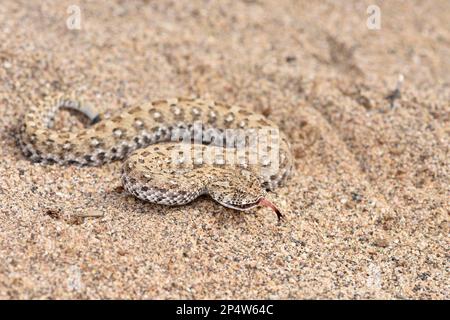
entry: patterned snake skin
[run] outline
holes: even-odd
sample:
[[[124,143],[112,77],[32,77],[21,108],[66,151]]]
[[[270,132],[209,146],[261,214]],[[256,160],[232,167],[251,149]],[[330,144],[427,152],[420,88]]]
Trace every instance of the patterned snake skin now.
[[[265,198],[266,190],[272,190],[281,185],[290,174],[293,162],[289,144],[276,125],[262,116],[238,107],[212,101],[197,99],[179,98],[153,102],[130,108],[126,111],[100,122],[100,116],[85,104],[63,96],[47,97],[42,103],[29,109],[20,128],[19,143],[24,154],[35,162],[97,166],[116,160],[125,160],[122,169],[122,181],[125,189],[136,197],[154,203],[166,205],[181,205],[189,203],[200,195],[207,194],[224,206],[239,210],[246,210],[261,204],[272,208],[280,218],[281,214],[276,207]],[[68,130],[52,130],[56,114],[60,108],[75,110],[90,118],[92,125],[75,133]],[[256,133],[259,138],[257,145],[251,142]],[[260,156],[261,144],[265,149],[264,155]]]

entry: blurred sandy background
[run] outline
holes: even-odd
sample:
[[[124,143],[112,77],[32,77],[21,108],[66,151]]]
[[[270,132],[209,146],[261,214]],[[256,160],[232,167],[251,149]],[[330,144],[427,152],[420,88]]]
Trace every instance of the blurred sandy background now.
[[[330,298],[449,299],[449,222],[450,6],[450,1],[147,1],[1,1],[0,12],[0,298],[269,298],[273,299]],[[205,197],[186,207],[169,208],[145,203],[118,191],[120,162],[97,168],[46,166],[30,163],[17,149],[15,136],[18,124],[30,103],[50,93],[71,90],[96,104],[101,111],[114,111],[142,101],[195,94],[237,104],[262,113],[279,124],[292,140],[296,161],[296,173],[285,187],[270,195],[288,219],[279,225],[273,213],[264,207],[245,214],[226,209]],[[371,31],[367,26],[367,7],[373,3],[381,8],[381,29]],[[81,13],[80,30],[67,28],[67,21],[74,13],[72,5],[77,5]],[[405,78],[400,97],[392,104],[386,97],[395,89],[399,73]],[[61,116],[64,123],[78,123],[72,118]]]

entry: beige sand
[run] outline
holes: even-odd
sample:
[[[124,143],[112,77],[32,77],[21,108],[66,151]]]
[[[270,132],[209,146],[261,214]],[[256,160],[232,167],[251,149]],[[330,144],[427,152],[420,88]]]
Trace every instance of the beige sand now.
[[[289,298],[330,298],[449,299],[449,197],[450,5],[449,1],[381,1],[381,30],[369,30],[366,25],[368,1],[317,2],[313,1],[168,1],[3,1],[0,6],[0,298]],[[98,105],[99,110],[117,110],[146,100],[197,94],[260,111],[278,123],[292,141],[296,157],[296,176],[270,197],[284,212],[288,220],[279,225],[270,209],[262,208],[245,214],[223,208],[205,198],[185,207],[171,208],[143,203],[117,190],[119,162],[99,168],[62,167],[33,164],[23,157],[15,143],[15,130],[30,101],[38,100],[46,93],[71,89]],[[77,4],[81,10],[81,30],[67,29],[68,5]],[[401,96],[392,107],[385,97],[394,89],[400,72],[405,78]],[[59,120],[66,124],[77,122],[67,115]]]

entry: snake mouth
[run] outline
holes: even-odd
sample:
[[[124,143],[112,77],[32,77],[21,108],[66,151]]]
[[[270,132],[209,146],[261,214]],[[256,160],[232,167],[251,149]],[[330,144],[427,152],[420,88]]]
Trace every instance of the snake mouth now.
[[[271,202],[265,198],[263,196],[253,203],[237,205],[238,204],[232,204],[220,202],[223,206],[233,209],[242,211],[246,211],[255,207],[259,205],[267,207],[273,210],[276,214],[279,221],[283,218],[283,216],[277,207]]]
[[[257,201],[253,203],[243,204],[232,204],[219,201],[218,202],[222,205],[228,208],[229,208],[241,211],[246,211],[258,206],[260,199],[257,200]]]

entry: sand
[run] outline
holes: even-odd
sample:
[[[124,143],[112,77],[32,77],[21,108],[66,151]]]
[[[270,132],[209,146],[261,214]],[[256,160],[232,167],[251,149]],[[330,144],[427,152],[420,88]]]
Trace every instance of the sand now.
[[[26,299],[99,298],[166,299],[266,298],[273,299],[449,299],[449,200],[450,28],[450,1],[381,1],[381,30],[368,30],[366,8],[374,1],[216,1],[3,1],[0,7],[0,298]],[[236,104],[263,113],[278,124],[291,140],[295,155],[295,176],[269,197],[285,214],[286,220],[279,224],[270,209],[262,208],[243,213],[227,209],[204,197],[187,206],[172,208],[144,203],[118,190],[120,162],[94,168],[47,166],[28,162],[16,145],[17,126],[30,104],[49,93],[72,90],[102,111],[112,112],[144,101],[177,96],[196,95]],[[67,20],[73,13],[72,4],[81,9],[81,29],[67,28]],[[400,73],[405,78],[399,99],[385,99],[396,87]],[[59,120],[61,125],[81,125],[66,113]]]

